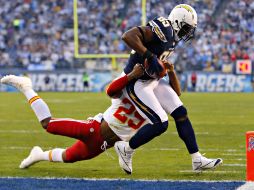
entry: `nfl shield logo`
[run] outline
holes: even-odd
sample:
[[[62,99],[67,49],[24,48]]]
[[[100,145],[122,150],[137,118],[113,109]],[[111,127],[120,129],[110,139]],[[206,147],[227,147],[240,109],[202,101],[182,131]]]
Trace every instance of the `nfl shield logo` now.
[[[249,137],[248,142],[248,151],[254,150],[254,137]]]

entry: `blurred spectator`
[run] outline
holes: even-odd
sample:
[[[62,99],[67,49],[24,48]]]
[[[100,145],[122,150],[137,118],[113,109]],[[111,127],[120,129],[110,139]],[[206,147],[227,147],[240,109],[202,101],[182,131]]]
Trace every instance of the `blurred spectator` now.
[[[84,91],[89,91],[90,89],[89,90],[89,85],[90,81],[89,83],[90,79],[89,76],[85,71],[83,74],[83,79],[82,77],[83,83]]]
[[[196,72],[192,72],[191,76],[192,90],[194,92],[196,88],[197,79],[197,75]]]

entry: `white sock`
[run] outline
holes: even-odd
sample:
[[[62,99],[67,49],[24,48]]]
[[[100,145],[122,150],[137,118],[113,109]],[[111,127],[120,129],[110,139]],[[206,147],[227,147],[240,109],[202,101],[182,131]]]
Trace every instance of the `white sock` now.
[[[33,89],[30,89],[26,91],[25,90],[24,94],[29,102],[33,110],[39,121],[41,121],[47,118],[51,117],[51,114],[49,109],[47,105],[38,95]]]
[[[24,93],[24,94],[26,97],[28,101],[32,98],[36,96],[38,96],[38,94],[32,89],[28,89],[30,90],[26,90]]]
[[[198,158],[202,156],[199,152],[195,152],[197,153],[190,154],[192,158],[192,160],[196,158]]]
[[[35,96],[34,98],[33,96],[34,101],[31,102],[31,104],[29,100],[29,102],[32,108],[39,121],[41,121],[47,118],[51,117],[51,114],[49,109],[47,105],[39,96]]]
[[[48,151],[43,152],[41,156],[41,159],[46,161],[57,162],[63,162],[63,160],[62,155],[65,150],[65,149],[60,148],[56,148]]]

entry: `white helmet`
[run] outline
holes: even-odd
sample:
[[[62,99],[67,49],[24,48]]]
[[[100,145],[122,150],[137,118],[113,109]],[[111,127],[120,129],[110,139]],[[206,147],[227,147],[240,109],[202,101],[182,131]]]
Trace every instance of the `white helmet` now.
[[[173,9],[169,15],[168,19],[169,19],[173,28],[178,39],[176,40],[178,41],[182,39],[185,41],[187,41],[192,38],[194,37],[195,30],[197,26],[197,14],[194,8],[193,9],[190,5],[184,4],[180,4],[173,8]]]

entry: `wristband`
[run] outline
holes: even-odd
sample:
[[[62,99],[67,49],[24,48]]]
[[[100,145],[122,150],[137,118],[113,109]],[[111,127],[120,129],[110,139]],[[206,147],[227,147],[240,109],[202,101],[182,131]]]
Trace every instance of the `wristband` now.
[[[146,50],[146,51],[143,55],[143,59],[151,59],[149,58],[153,57],[153,53],[148,50]]]

